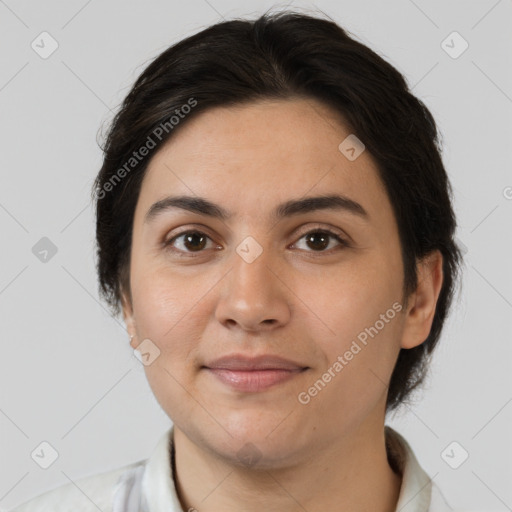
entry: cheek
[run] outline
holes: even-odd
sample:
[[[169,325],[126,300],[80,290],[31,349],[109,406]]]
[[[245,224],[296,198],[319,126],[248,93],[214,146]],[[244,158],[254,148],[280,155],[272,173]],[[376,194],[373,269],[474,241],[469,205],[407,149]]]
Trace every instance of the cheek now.
[[[199,273],[190,266],[190,272],[184,271],[176,272],[161,263],[142,265],[133,274],[132,293],[137,331],[140,339],[149,338],[158,346],[165,358],[165,365],[178,369],[182,373],[183,363],[189,359],[199,343],[205,324],[214,312],[208,310],[209,294],[213,292],[216,284],[223,275],[217,271]]]
[[[325,269],[313,274],[304,275],[294,282],[294,292],[303,302],[309,317],[323,327],[321,331],[329,333],[325,341],[328,352],[337,351],[359,335],[376,324],[379,331],[389,331],[400,308],[402,280],[400,270],[393,261],[384,259],[375,252],[364,257],[356,258],[345,265],[333,266],[326,273]],[[364,333],[360,337],[364,339]]]
[[[206,287],[205,278],[197,280],[198,289],[190,280],[176,274],[170,275],[168,270],[147,270],[139,275],[133,284],[132,290],[137,331],[140,340],[148,338],[158,347],[159,355],[151,364],[144,367],[147,380],[157,401],[171,418],[179,418],[190,414],[190,392],[194,397],[197,392],[195,388],[193,366],[195,362],[194,356],[202,329],[198,316],[201,312],[201,302],[197,300],[207,292],[201,288]]]
[[[316,315],[308,314],[315,324],[323,326],[321,331],[310,330],[311,334],[325,355],[325,367],[320,367],[311,380],[321,379],[318,388],[328,381],[329,392],[324,395],[326,402],[333,400],[338,403],[358,407],[356,403],[370,403],[385,390],[398,354],[402,327],[401,276],[394,263],[386,264],[369,258],[364,262],[360,260],[352,266],[347,266],[329,274],[329,279],[312,279],[304,282],[300,294],[309,290],[307,305]]]
[[[342,423],[350,424],[355,428],[360,420],[370,414],[379,403],[385,404],[384,397],[400,348],[398,343],[402,327],[401,306],[399,302],[379,301],[368,296],[366,301],[358,301],[342,300],[337,311],[337,322],[331,317],[336,334],[316,340],[317,345],[321,345],[325,358],[325,363],[316,369],[304,388],[302,398],[311,401],[309,405],[315,413],[312,417],[319,418],[336,417],[335,425]]]

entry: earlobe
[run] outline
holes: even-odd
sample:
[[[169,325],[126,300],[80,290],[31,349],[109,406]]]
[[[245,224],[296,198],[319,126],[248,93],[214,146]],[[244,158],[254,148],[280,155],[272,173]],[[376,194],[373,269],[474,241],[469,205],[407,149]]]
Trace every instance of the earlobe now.
[[[416,289],[409,298],[409,302],[405,316],[404,329],[402,337],[401,348],[408,349],[418,346],[426,340],[430,332],[436,309],[438,298],[442,287],[443,279],[443,258],[440,250],[436,250],[418,262],[417,266],[418,280],[418,284]]]
[[[121,299],[123,316],[127,331],[130,336],[130,344],[133,348],[134,341],[136,337],[136,330],[135,321],[133,313],[133,309],[131,301],[127,296],[125,292],[121,292]]]

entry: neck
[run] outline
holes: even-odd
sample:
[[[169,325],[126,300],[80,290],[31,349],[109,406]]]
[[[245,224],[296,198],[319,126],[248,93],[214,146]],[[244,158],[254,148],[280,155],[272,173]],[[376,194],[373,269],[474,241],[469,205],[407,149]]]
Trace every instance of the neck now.
[[[263,506],[267,512],[295,512],[300,509],[315,512],[330,510],[371,510],[377,512],[395,512],[400,491],[401,477],[394,473],[389,464],[385,444],[384,427],[382,423],[379,430],[359,428],[353,435],[344,437],[326,450],[317,452],[301,463],[272,469],[259,469],[240,467],[212,454],[191,441],[178,427],[174,427],[176,479],[176,489],[184,510],[196,510],[200,512],[235,511],[260,512]]]

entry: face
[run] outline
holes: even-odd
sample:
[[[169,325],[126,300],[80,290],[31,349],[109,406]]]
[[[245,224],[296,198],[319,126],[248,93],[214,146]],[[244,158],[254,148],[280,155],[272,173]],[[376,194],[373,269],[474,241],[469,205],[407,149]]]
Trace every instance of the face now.
[[[130,275],[132,303],[124,303],[124,314],[136,348],[144,340],[149,354],[145,372],[157,400],[173,422],[195,445],[235,463],[251,442],[263,464],[270,466],[297,462],[336,444],[343,436],[376,428],[384,416],[386,389],[400,348],[408,343],[402,295],[403,274],[398,231],[390,203],[371,156],[364,150],[354,161],[338,148],[350,132],[325,106],[311,99],[256,102],[242,107],[214,108],[191,119],[153,158],[144,177],[134,217]],[[172,204],[165,198],[183,196],[197,200]],[[327,195],[345,198],[326,201]],[[198,202],[198,197],[216,206]]]

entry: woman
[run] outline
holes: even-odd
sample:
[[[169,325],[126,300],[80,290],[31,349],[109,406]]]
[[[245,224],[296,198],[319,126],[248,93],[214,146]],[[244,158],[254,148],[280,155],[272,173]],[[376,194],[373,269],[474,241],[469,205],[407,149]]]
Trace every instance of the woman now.
[[[451,189],[441,158],[435,122],[425,105],[410,93],[400,72],[333,22],[289,11],[249,21],[235,20],[216,24],[166,49],[139,77],[111,126],[94,191],[97,210],[98,273],[103,296],[116,315],[122,311],[133,348],[141,359],[153,393],[174,424],[158,442],[150,459],[81,480],[49,492],[15,509],[19,512],[42,510],[164,511],[293,511],[358,510],[418,512],[453,510],[419,464],[406,439],[385,424],[385,414],[401,406],[423,381],[453,298],[462,256],[454,241],[456,222],[451,203]]]

